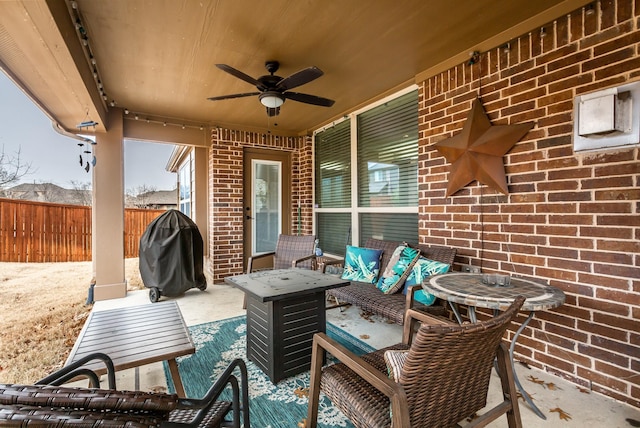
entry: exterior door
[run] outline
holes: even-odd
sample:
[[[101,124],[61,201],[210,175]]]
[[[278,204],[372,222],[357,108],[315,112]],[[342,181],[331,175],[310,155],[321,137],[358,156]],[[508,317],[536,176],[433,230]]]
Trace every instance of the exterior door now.
[[[290,156],[288,152],[253,149],[245,149],[244,158],[244,267],[248,257],[274,251],[280,233],[290,233],[290,207],[291,195]]]

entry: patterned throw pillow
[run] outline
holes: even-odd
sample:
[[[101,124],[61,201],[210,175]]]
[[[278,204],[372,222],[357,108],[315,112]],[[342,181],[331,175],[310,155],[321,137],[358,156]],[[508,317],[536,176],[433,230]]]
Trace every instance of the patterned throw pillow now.
[[[416,262],[405,282],[405,287],[403,293],[406,294],[409,286],[420,284],[428,277],[437,274],[442,274],[448,272],[450,268],[449,264],[444,263],[428,259],[424,257],[420,257]],[[436,297],[429,293],[426,293],[423,289],[415,291],[414,300],[427,306],[432,305],[435,301]]]
[[[364,282],[373,284],[377,282],[380,268],[380,261],[383,251],[381,250],[357,247],[348,245],[346,248],[346,253],[344,261],[344,270],[341,278],[352,281]]]
[[[386,294],[392,294],[400,290],[411,270],[411,268],[418,258],[420,254],[418,250],[405,245],[399,245],[394,251],[385,269],[376,286],[380,290]]]

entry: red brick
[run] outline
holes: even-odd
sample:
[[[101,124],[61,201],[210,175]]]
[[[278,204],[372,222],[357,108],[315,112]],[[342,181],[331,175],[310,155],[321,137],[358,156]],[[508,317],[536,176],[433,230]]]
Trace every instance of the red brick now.
[[[562,236],[564,237],[549,237],[549,244],[554,246],[567,247],[581,249],[593,249],[594,245],[593,241],[588,239],[582,239],[575,237],[578,234],[574,233],[563,233]],[[567,226],[563,229],[569,229]],[[573,230],[575,228],[570,228]]]
[[[617,24],[622,22],[628,20],[632,18],[632,13],[633,5],[631,1],[625,0],[620,0],[616,2],[617,4]]]
[[[591,179],[582,181],[582,189],[618,188],[625,188],[634,186],[632,176],[620,176],[608,177],[608,176],[604,178]]]
[[[614,76],[637,70],[640,66],[640,58],[632,58],[632,59],[614,64],[611,64],[604,68],[595,72],[595,78],[598,80],[602,80]]]
[[[553,93],[563,91],[568,88],[581,87],[587,87],[587,85],[593,83],[594,77],[592,73],[587,73],[583,72],[563,80],[552,82],[554,83],[549,84],[548,91],[549,93]],[[592,87],[598,88],[600,86],[594,85],[588,86],[591,91],[597,90]]]
[[[622,302],[626,305],[631,305],[640,306],[640,294],[636,293],[626,292],[625,291],[608,289],[604,288],[601,288],[596,290],[596,298],[603,299],[618,302]],[[630,315],[628,306],[627,311],[625,315]]]
[[[603,374],[587,368],[578,367],[577,374],[593,382],[594,388],[598,385],[606,388],[600,392],[604,392],[608,389],[612,389],[618,391],[626,390],[626,383],[622,381],[615,379]]]
[[[583,38],[579,43],[579,49],[582,50],[589,48],[633,31],[633,21],[627,21],[617,26],[601,31],[596,34],[592,34],[588,37]],[[589,22],[596,17],[597,13],[588,17],[584,22]]]
[[[600,0],[601,10],[601,20],[600,24],[602,30],[612,27],[616,23],[615,10],[616,10],[615,6],[615,2],[612,0]]]
[[[592,83],[582,85],[575,88],[576,95],[580,95],[586,93],[590,93],[598,90],[620,85],[627,83],[627,78],[624,76],[617,76],[612,78],[605,80],[596,81]]]
[[[539,362],[548,365],[552,366],[566,372],[575,373],[575,367],[573,362],[568,362],[552,356],[545,354],[541,352],[534,352],[534,359]]]

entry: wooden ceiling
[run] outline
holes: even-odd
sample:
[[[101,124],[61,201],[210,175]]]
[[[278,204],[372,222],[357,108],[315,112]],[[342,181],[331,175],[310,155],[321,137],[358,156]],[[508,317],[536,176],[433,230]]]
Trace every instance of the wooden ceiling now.
[[[106,124],[111,103],[141,117],[186,124],[275,131],[282,134],[301,135],[376,99],[414,83],[417,76],[423,77],[467,60],[470,51],[491,49],[589,3],[583,0],[367,0],[138,0],[14,1],[0,1],[0,67],[57,123],[66,130],[77,131],[76,125],[88,118]],[[208,102],[207,97],[255,91],[255,87],[218,69],[215,63],[227,64],[255,78],[267,73],[263,64],[268,60],[277,60],[282,64],[277,74],[284,77],[309,66],[318,66],[325,75],[294,90],[336,100],[331,108],[313,106],[289,100],[283,105],[279,116],[269,118],[256,97]],[[102,85],[101,93],[74,20],[79,17]]]

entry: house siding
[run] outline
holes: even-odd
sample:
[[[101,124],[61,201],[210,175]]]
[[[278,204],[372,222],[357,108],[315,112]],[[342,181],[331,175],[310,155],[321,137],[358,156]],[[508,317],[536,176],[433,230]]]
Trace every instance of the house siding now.
[[[573,152],[573,97],[640,79],[640,37],[639,24],[640,4],[627,0],[595,2],[593,15],[582,8],[545,26],[546,37],[535,31],[511,41],[508,52],[503,46],[481,54],[478,64],[463,64],[420,82],[420,241],[458,247],[459,263],[481,265],[484,271],[499,271],[536,278],[562,289],[567,295],[566,304],[554,310],[538,313],[519,339],[516,347],[517,359],[567,379],[579,385],[640,407],[640,165],[638,148],[577,153]],[[510,194],[503,195],[475,181],[451,197],[445,198],[449,164],[432,145],[459,132],[478,93],[491,122],[496,125],[534,121],[536,125],[504,158]]]
[[[640,80],[640,3],[632,0],[594,2],[594,14],[587,14],[584,8],[545,25],[545,38],[537,30],[511,41],[508,53],[502,47],[481,53],[478,64],[461,64],[419,83],[419,242],[457,247],[457,270],[464,264],[481,265],[484,271],[498,271],[535,278],[560,288],[567,296],[564,306],[537,314],[518,340],[515,358],[571,381],[587,391],[594,391],[640,407],[640,170],[639,148],[574,153],[572,145],[574,96]],[[303,233],[312,233],[312,194],[313,170],[311,137],[281,137],[258,133],[213,129],[210,162],[210,258],[206,267],[216,282],[242,271],[242,169],[243,147],[259,147],[293,152],[292,214],[301,206]],[[474,181],[451,197],[445,197],[450,164],[432,145],[459,132],[478,93],[493,125],[535,121],[535,127],[504,156],[509,195],[502,195]]]

